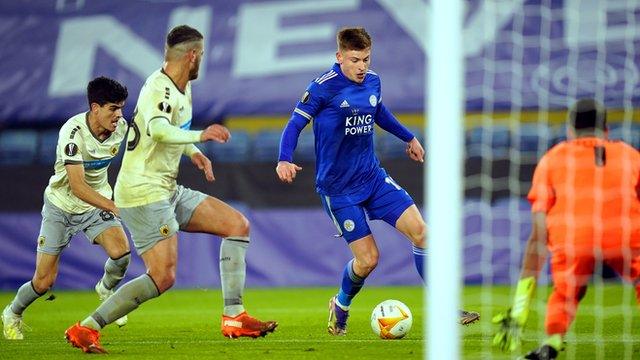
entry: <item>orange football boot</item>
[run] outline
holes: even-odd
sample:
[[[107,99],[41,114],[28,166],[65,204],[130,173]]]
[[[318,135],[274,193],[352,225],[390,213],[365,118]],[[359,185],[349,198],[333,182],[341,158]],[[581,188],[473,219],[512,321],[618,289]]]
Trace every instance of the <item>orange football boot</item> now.
[[[78,322],[65,331],[65,336],[68,342],[72,344],[72,346],[82,349],[86,353],[93,353],[104,354],[108,352],[99,343],[100,333],[96,330],[83,326]]]
[[[222,318],[221,331],[224,337],[237,338],[242,336],[255,338],[262,337],[275,330],[278,324],[274,321],[268,321],[264,322],[252,317],[245,312],[233,317],[223,315]]]

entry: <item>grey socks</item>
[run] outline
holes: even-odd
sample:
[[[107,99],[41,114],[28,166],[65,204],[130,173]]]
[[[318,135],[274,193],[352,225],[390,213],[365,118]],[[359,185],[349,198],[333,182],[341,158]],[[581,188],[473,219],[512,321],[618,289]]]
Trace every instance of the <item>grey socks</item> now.
[[[242,297],[245,283],[246,273],[246,264],[245,259],[246,253],[249,243],[249,237],[227,237],[222,240],[220,250],[220,268],[221,284],[224,302],[224,315],[233,317],[243,312],[244,308],[242,301]]]
[[[81,322],[81,325],[90,327],[98,330],[136,309],[142,303],[156,297],[160,294],[154,282],[148,274],[144,274],[122,285],[116,292],[100,305],[94,313]]]
[[[104,274],[101,280],[105,288],[110,290],[116,287],[124,277],[130,262],[131,256],[129,251],[127,253],[116,259],[109,258],[105,263],[104,268]]]
[[[33,286],[31,281],[30,281],[23,284],[18,290],[14,299],[11,304],[11,310],[14,314],[18,315],[22,315],[23,311],[32,303],[38,298],[45,294],[46,292],[40,294],[36,292]]]

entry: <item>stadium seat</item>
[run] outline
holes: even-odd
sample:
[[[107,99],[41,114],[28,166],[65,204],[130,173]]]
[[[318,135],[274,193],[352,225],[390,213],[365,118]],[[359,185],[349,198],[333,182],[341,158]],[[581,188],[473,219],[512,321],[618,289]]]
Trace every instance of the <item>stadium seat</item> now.
[[[281,131],[277,130],[265,130],[258,133],[254,138],[252,160],[266,162],[277,162],[278,159]]]
[[[303,130],[299,136],[297,145],[296,149],[294,153],[294,160],[313,161],[315,160],[315,138],[312,130],[308,127]]]
[[[525,123],[520,125],[514,137],[514,140],[516,149],[524,154],[531,155],[535,155],[546,152],[549,147],[550,139],[551,136],[549,127],[545,124]]]
[[[562,124],[564,125],[557,125],[550,128],[551,139],[550,148],[563,141],[567,141],[567,132],[566,125]]]
[[[250,136],[246,131],[231,131],[231,140],[224,144],[211,141],[206,143],[206,153],[213,162],[243,162],[248,160],[251,155],[251,140]]]
[[[38,135],[36,131],[30,130],[7,130],[0,133],[0,165],[20,165],[31,164],[36,159],[38,144]]]
[[[401,140],[393,135],[387,133],[382,135],[377,138],[375,146],[379,149],[379,153],[382,159],[393,159],[402,158],[406,156],[405,150],[407,145]]]
[[[380,129],[376,134],[374,138],[374,147],[380,159],[387,159],[402,158],[406,156],[406,143],[395,136]],[[419,127],[409,126],[408,130],[419,140],[423,147],[425,147],[423,129]]]
[[[471,129],[466,132],[465,141],[467,153],[467,156],[482,156],[482,149],[484,148],[490,150],[492,157],[504,157],[508,156],[509,150],[511,143],[511,134],[508,127],[501,125],[493,125],[495,126],[488,127],[478,126]]]
[[[38,134],[38,144],[37,163],[45,165],[54,165],[56,158],[56,148],[58,140],[59,130],[55,129],[56,130],[47,130],[43,131]]]
[[[623,124],[618,123],[609,125],[609,133],[608,138],[614,140],[622,140],[631,145],[637,149],[640,149],[640,124]]]

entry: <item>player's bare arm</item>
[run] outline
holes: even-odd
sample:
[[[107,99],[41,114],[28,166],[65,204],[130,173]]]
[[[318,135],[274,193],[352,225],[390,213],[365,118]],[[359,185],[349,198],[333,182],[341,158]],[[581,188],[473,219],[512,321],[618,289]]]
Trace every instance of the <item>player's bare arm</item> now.
[[[406,153],[412,160],[423,163],[424,162],[424,158],[425,152],[422,146],[415,136],[412,140],[407,143]]]
[[[297,172],[302,170],[302,167],[290,162],[286,161],[279,161],[276,168],[276,172],[279,178],[283,182],[288,183],[292,183],[296,176]]]
[[[84,169],[82,164],[67,164],[65,167],[69,181],[70,188],[75,196],[89,204],[103,210],[111,212],[119,216],[119,212],[113,201],[103,196],[86,183]]]

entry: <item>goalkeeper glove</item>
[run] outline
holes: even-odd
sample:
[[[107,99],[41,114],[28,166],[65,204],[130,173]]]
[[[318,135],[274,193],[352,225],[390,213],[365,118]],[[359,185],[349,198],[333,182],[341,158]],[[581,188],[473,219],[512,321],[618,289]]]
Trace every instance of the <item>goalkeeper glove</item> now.
[[[493,345],[498,347],[503,351],[514,351],[520,347],[521,343],[521,339],[522,329],[526,323],[529,313],[530,300],[535,289],[536,281],[534,277],[528,277],[518,281],[516,292],[512,307],[505,312],[500,313],[493,317],[492,322],[501,326],[495,335],[493,341]]]

